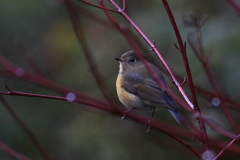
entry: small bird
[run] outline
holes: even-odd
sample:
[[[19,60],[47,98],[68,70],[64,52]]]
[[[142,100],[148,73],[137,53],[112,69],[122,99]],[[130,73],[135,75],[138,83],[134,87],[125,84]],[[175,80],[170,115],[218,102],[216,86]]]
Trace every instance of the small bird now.
[[[125,111],[122,120],[125,118],[125,113],[129,112],[135,109],[146,110],[153,110],[151,118],[148,122],[149,124],[147,132],[150,130],[150,123],[154,114],[156,108],[160,107],[164,107],[168,109],[168,110],[179,124],[183,124],[186,120],[184,116],[180,112],[180,110],[176,102],[172,98],[172,97],[168,95],[165,89],[161,88],[148,71],[145,67],[144,63],[140,59],[137,54],[133,51],[129,51],[125,53],[119,58],[114,58],[120,62],[119,68],[119,72],[116,83],[117,93],[120,101],[128,110]],[[160,70],[156,66],[151,63],[147,61],[147,63],[152,69],[160,80],[166,85],[165,79]]]

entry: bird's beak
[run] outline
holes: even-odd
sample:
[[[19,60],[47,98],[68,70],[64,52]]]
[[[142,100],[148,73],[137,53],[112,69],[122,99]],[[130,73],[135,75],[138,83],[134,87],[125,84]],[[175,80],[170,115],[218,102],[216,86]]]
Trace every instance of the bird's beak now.
[[[115,58],[117,57],[113,58],[116,59],[117,61],[124,62],[120,59],[122,58]]]

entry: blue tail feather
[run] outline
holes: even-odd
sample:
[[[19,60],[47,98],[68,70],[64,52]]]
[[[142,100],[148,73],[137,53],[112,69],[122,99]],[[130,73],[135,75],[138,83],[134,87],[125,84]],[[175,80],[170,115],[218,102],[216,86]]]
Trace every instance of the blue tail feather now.
[[[168,109],[169,111],[178,123],[181,124],[181,125],[186,123],[187,121],[185,117],[179,112],[178,112]]]

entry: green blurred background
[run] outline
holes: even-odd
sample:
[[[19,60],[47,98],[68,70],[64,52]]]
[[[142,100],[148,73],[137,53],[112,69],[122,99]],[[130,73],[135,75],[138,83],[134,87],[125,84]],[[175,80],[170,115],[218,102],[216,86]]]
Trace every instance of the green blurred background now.
[[[38,139],[52,159],[59,160],[77,160],[81,159],[94,160],[130,160],[161,159],[177,160],[184,159],[197,159],[195,155],[191,153],[184,147],[165,135],[153,129],[148,133],[144,132],[146,127],[128,119],[120,122],[120,116],[113,115],[94,109],[61,101],[26,97],[5,96],[5,98]],[[34,0],[28,1],[6,0],[0,2],[0,54],[28,72],[34,73],[17,46],[15,41],[20,41],[25,48],[27,54],[31,56],[35,63],[47,78],[63,86],[74,89],[99,98],[104,99],[88,67],[83,51],[76,38],[66,7],[60,2],[53,0]],[[204,49],[206,53],[210,51],[212,55],[209,61],[220,84],[223,93],[232,99],[239,102],[240,89],[239,85],[240,75],[240,17],[226,1],[207,0],[168,0],[170,6],[184,42],[188,34],[194,29],[183,27],[183,17],[195,12],[199,12],[209,15],[202,28]],[[174,47],[173,43],[177,41],[163,4],[160,0],[145,1],[141,0],[127,0],[127,9],[129,14],[136,23],[146,34],[151,39],[155,39],[158,48],[174,72],[185,78],[186,74],[180,53]],[[116,93],[115,83],[118,72],[118,63],[112,58],[117,57],[127,51],[132,50],[121,34],[113,28],[104,25],[85,15],[79,15],[87,42],[101,74],[115,100],[119,103]],[[21,153],[33,159],[43,159],[39,152],[6,110],[1,103],[0,108],[0,140]],[[15,78],[0,76],[0,90],[6,93],[5,85],[16,91],[62,96],[55,92],[30,82]],[[187,44],[187,52],[192,73],[195,84],[210,91],[212,91],[204,70]],[[211,102],[198,96],[199,103],[205,117],[215,117],[227,129],[232,130],[221,111],[209,109]],[[156,113],[155,118],[178,125],[166,110],[162,109]],[[72,1],[81,7],[106,18],[102,10],[92,7],[77,1]],[[131,29],[135,33],[132,27],[120,16],[113,13],[120,24]],[[0,159],[7,160],[14,159],[0,149]],[[219,134],[207,127],[208,134],[215,138],[222,138]],[[179,94],[175,87],[171,84],[169,75],[165,75],[168,85],[175,93]],[[195,147],[203,148],[201,142],[187,141]],[[150,50],[140,36],[136,36],[143,44],[144,50]],[[148,51],[147,55],[152,57],[161,66],[154,53]],[[236,121],[240,121],[239,117],[234,117]],[[113,8],[106,0],[106,5]],[[189,95],[188,87],[184,87]],[[90,0],[94,3],[99,4],[94,0]],[[230,157],[233,159],[238,157]]]

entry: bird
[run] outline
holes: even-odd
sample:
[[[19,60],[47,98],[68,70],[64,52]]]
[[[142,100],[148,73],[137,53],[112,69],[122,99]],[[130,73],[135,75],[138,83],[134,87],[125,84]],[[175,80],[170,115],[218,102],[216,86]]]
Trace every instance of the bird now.
[[[158,83],[154,79],[151,75],[146,68],[144,64],[139,57],[134,51],[129,51],[125,53],[119,58],[115,58],[119,63],[119,73],[117,77],[116,84],[117,95],[118,95],[120,101],[128,110],[124,111],[124,116],[120,119],[124,119],[126,113],[136,109],[141,110],[153,110],[151,118],[148,122],[148,128],[146,132],[150,131],[150,123],[153,117],[156,108],[163,107],[167,109],[179,124],[184,124],[186,120],[184,116],[182,115],[178,106],[174,99],[166,92],[166,84],[167,85],[164,77],[159,68],[150,62],[145,58],[148,65],[155,73],[157,76],[165,86],[165,88],[160,87]]]

